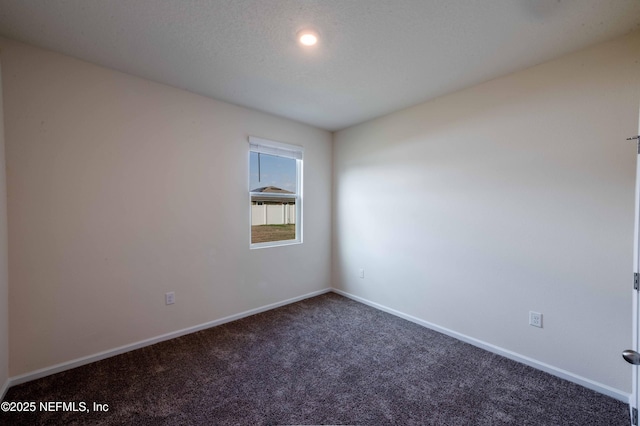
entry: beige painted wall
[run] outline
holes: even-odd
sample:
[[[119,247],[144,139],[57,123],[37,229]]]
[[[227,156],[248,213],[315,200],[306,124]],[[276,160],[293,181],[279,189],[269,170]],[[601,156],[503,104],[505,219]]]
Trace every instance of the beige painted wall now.
[[[334,218],[333,283],[337,288],[420,319],[519,354],[625,393],[631,392],[631,370],[619,354],[631,344],[631,303],[635,161],[635,145],[624,140],[637,133],[640,96],[640,32],[605,44],[338,132],[334,138]],[[528,326],[528,311],[543,312],[544,329]],[[359,268],[365,268],[365,279],[358,278]]]
[[[96,66],[57,54],[0,38],[3,57],[10,258],[10,374],[14,376],[313,292],[330,287],[331,153],[331,133],[316,128],[217,101]],[[248,135],[305,146],[304,244],[260,250],[249,250]],[[164,305],[164,292],[176,291],[176,305]]]
[[[8,384],[9,370],[9,330],[8,291],[8,276],[7,223],[5,152],[4,125],[3,114],[2,71],[0,66],[0,400],[2,397],[3,388]]]

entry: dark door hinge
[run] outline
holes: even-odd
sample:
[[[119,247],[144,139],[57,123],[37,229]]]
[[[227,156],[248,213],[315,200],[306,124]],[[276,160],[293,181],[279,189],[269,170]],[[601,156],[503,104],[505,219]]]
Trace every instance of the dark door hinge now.
[[[640,274],[638,273],[634,273],[634,290],[639,290],[640,288]]]

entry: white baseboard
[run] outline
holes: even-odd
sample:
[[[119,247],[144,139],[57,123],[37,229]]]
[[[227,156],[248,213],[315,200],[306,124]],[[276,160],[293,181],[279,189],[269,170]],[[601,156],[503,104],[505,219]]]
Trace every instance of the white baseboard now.
[[[630,394],[622,391],[528,357],[482,341],[401,312],[396,310],[335,288],[325,289],[239,313],[202,324],[190,327],[144,340],[44,368],[10,378],[0,387],[0,401],[4,398],[7,391],[11,386],[20,384],[64,371],[164,341],[220,325],[243,318],[293,303],[333,291],[338,294],[444,334],[488,351],[505,357],[580,385],[626,403],[630,401]]]
[[[628,404],[630,400],[630,394],[606,385],[553,366],[514,352],[454,331],[407,314],[338,289],[333,288],[333,292],[375,308],[423,326],[488,351],[505,357],[585,387],[618,400]]]
[[[6,391],[9,387],[27,382],[94,362],[144,347],[223,324],[250,316],[313,297],[333,291],[327,287],[326,289],[321,290],[267,305],[198,325],[179,330],[130,344],[125,345],[112,349],[40,369],[10,378],[2,390]]]
[[[0,387],[0,401],[3,401],[7,391],[9,389],[10,385],[10,381],[8,378],[3,385]]]

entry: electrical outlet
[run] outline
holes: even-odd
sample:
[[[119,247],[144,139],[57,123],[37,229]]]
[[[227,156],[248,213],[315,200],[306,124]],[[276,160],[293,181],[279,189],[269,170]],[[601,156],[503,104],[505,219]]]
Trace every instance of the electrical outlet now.
[[[537,327],[542,328],[542,314],[537,312],[530,311],[529,314],[529,325]]]
[[[359,276],[360,278],[364,278],[364,269],[359,269]]]
[[[174,304],[175,302],[175,292],[168,292],[166,293],[165,294],[165,301],[166,305]]]

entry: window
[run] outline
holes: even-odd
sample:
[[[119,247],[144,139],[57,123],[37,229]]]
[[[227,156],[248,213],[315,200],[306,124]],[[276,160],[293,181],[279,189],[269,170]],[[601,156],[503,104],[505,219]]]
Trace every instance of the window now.
[[[302,182],[303,148],[298,146],[280,143],[253,137],[249,137],[249,184],[251,227],[251,235],[250,248],[259,248],[300,243],[302,242]]]

